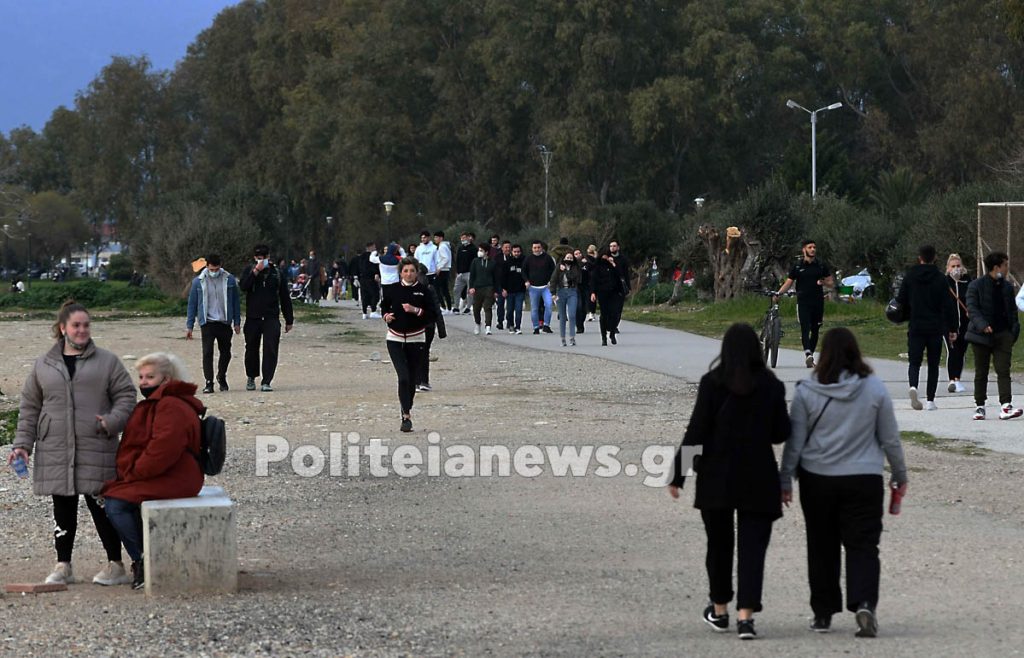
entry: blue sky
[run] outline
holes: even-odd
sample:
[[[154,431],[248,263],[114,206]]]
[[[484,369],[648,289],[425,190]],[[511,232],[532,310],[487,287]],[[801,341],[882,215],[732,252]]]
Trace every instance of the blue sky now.
[[[147,55],[156,69],[169,69],[185,55],[187,47],[224,7],[236,4],[235,0],[0,0],[0,133],[24,124],[40,131],[53,112],[59,105],[72,106],[76,92],[85,88],[114,55]]]

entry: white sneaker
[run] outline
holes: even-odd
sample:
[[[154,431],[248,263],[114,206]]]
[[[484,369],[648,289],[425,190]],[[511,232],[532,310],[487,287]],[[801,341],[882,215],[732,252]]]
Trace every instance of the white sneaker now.
[[[962,383],[959,380],[955,382],[955,392],[958,393],[962,393],[966,392],[966,390]]]
[[[909,395],[911,408],[915,410],[922,410],[923,406],[919,398],[918,391],[916,387],[910,387],[908,393]]]
[[[937,410],[937,407],[934,401],[927,401],[925,405],[925,410],[928,411],[933,411]]]
[[[593,313],[588,313],[586,319],[587,322],[592,322],[595,320],[594,315]]]
[[[473,331],[474,335],[479,335],[480,333],[480,329],[481,325],[478,324],[474,326],[474,330]]]
[[[378,312],[373,312],[368,315],[372,319],[379,319],[383,316]]]
[[[362,315],[362,319],[364,320],[368,319],[368,314],[364,313]]]
[[[956,392],[956,390],[957,382],[953,381],[950,381],[947,387],[947,392],[952,393]]]
[[[518,327],[515,331],[516,336],[517,335],[521,335],[522,334],[522,330],[519,328]]]
[[[93,583],[105,586],[122,585],[132,583],[132,576],[127,573],[122,562],[120,563],[111,561],[98,573],[92,579]]]
[[[70,584],[75,582],[73,575],[72,566],[70,562],[58,562],[53,571],[45,580],[45,584]]]
[[[492,335],[492,331],[490,326],[486,326],[485,329],[485,335]]]
[[[973,416],[973,420],[985,420],[986,416],[985,408],[982,406],[978,406]]]
[[[805,353],[805,366],[808,368],[813,368],[815,365],[813,354],[809,353]]]
[[[1024,413],[1022,409],[1013,407],[1012,403],[1009,403],[1002,405],[999,417],[1002,421],[1019,417]]]

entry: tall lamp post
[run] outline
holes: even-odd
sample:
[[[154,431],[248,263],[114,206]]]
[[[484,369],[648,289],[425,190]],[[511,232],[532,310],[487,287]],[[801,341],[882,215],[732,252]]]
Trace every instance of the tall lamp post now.
[[[550,215],[549,208],[549,174],[552,152],[543,144],[538,146],[544,170],[545,177],[544,200],[544,227],[548,228]]]
[[[811,180],[812,184],[812,199],[816,198],[816,133],[817,113],[838,109],[844,105],[840,102],[837,102],[825,107],[812,111],[802,106],[790,99],[786,101],[786,106],[791,109],[799,109],[807,112],[810,116],[811,130],[812,152]]]
[[[383,204],[385,210],[386,216],[386,226],[385,247],[391,238],[390,229],[390,217],[395,203],[391,201],[385,201]]]
[[[331,254],[334,247],[333,242],[333,216],[327,215],[325,221],[327,228],[327,236],[328,248],[326,254],[321,254],[321,259],[326,255],[327,258],[331,258]]]

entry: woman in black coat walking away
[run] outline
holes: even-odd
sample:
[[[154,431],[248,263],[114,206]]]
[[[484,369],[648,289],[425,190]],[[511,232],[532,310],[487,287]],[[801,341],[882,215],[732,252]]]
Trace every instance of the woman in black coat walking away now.
[[[389,355],[398,377],[398,390],[402,416],[401,431],[412,432],[411,410],[420,373],[427,363],[427,348],[426,329],[435,322],[435,307],[429,287],[418,282],[418,263],[414,258],[406,257],[399,262],[400,282],[386,287],[381,306],[384,320],[388,326],[386,341]]]
[[[734,535],[734,516],[738,522],[737,629],[740,639],[755,639],[753,613],[763,610],[761,601],[765,555],[770,540],[773,522],[782,516],[778,469],[772,445],[785,442],[791,430],[785,399],[785,387],[765,365],[756,333],[748,324],[734,324],[724,334],[720,355],[700,382],[694,409],[681,446],[703,446],[701,455],[694,459],[694,469],[697,473],[695,507],[700,509],[707,536],[706,566],[710,583],[710,603],[703,612],[703,620],[719,633],[729,630],[728,604],[733,599],[732,578]],[[675,474],[668,490],[677,499],[687,470],[682,464],[682,447],[676,457]]]
[[[617,344],[616,335],[624,303],[624,285],[615,262],[608,249],[603,248],[591,272],[591,283],[592,287],[591,300],[598,302],[600,309],[600,327],[602,339],[602,345],[606,347],[609,336],[613,345]]]

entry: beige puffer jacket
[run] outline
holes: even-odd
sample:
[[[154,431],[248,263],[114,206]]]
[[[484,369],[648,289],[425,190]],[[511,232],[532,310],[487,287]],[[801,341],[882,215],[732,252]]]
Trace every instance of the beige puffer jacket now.
[[[78,359],[74,380],[70,379],[63,357],[64,342],[61,338],[51,350],[37,359],[23,387],[18,426],[13,447],[23,449],[33,455],[33,490],[36,495],[97,494],[105,482],[116,477],[116,456],[119,436],[136,404],[136,393],[131,377],[117,356],[90,343]],[[99,424],[97,414],[105,420],[109,433]]]

